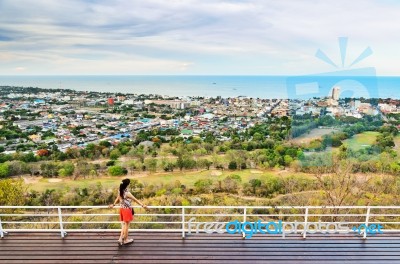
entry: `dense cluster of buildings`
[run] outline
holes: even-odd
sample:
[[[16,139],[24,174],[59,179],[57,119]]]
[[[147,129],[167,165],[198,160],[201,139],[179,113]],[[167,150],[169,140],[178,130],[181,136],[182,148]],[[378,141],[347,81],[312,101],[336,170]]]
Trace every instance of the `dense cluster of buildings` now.
[[[398,100],[391,100],[382,102],[376,105],[358,99],[352,100],[339,99],[340,88],[336,87],[332,91],[332,96],[325,98],[317,98],[306,100],[261,99],[241,96],[229,98],[181,97],[172,97],[137,95],[129,94],[125,95],[65,90],[34,92],[21,88],[17,89],[9,88],[9,92],[0,94],[0,122],[10,122],[22,132],[30,135],[26,139],[37,145],[44,143],[53,143],[62,151],[75,147],[83,147],[89,143],[97,143],[102,140],[107,140],[113,143],[134,138],[140,130],[147,130],[155,128],[164,129],[175,129],[184,138],[200,135],[204,132],[212,132],[221,140],[230,140],[225,136],[225,132],[231,129],[242,131],[258,123],[264,122],[274,116],[284,116],[309,114],[314,115],[349,116],[360,118],[365,115],[400,113],[400,105]],[[0,144],[9,152],[16,151],[12,147],[18,144],[18,139],[11,140],[3,137],[0,140]]]
[[[349,98],[339,98],[340,92],[340,87],[334,87],[330,96],[323,98],[315,98],[307,100],[290,100],[291,115],[302,115],[306,114],[317,115],[328,115],[334,117],[345,116],[357,118],[361,118],[365,115],[391,114],[400,114],[400,104],[399,100],[394,100],[390,99],[386,100],[378,100],[384,102],[380,103],[376,100],[361,99],[357,98],[353,99]]]

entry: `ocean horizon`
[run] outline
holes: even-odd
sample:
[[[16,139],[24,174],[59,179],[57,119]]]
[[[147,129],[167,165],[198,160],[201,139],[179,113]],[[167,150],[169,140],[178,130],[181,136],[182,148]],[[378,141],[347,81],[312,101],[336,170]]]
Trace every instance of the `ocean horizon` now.
[[[154,94],[174,96],[190,96],[231,97],[244,96],[256,98],[275,98],[279,99],[290,98],[306,98],[328,96],[333,86],[339,86],[341,91],[340,97],[390,98],[395,99],[400,99],[400,76],[323,76],[319,75],[301,76],[235,75],[13,75],[2,75],[0,79],[0,86],[16,86],[61,89],[69,89],[81,91],[91,91],[112,93],[149,94]]]

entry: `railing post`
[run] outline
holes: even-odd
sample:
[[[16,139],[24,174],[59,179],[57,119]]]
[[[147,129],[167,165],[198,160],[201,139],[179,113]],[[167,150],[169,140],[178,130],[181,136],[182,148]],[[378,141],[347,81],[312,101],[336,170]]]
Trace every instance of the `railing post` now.
[[[182,220],[182,239],[186,238],[185,237],[185,209],[186,208],[182,207],[182,212],[181,216]]]
[[[244,208],[243,217],[243,223],[247,222],[246,221],[247,215],[247,207]],[[245,238],[245,234],[246,233],[242,232],[243,240]]]
[[[368,231],[368,225],[370,214],[370,208],[368,205],[367,210],[365,224],[365,228],[364,232],[363,239],[366,239]]]
[[[3,231],[1,219],[0,217],[0,237],[3,238],[5,233],[7,232]]]
[[[63,226],[62,215],[61,209],[62,208],[58,207],[58,211],[59,221],[60,227],[61,237],[64,238],[66,233],[64,230]]]
[[[307,229],[308,219],[308,215],[309,209],[310,208],[306,207],[305,216],[304,227],[303,236],[304,240],[306,237]]]

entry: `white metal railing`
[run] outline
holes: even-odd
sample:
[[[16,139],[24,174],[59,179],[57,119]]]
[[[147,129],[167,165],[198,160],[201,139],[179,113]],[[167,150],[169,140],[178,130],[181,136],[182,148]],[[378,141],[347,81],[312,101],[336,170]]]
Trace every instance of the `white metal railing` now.
[[[131,225],[132,231],[173,232],[181,232],[183,238],[194,230],[202,232],[201,227],[207,232],[212,232],[204,226],[231,223],[236,220],[243,223],[256,223],[259,219],[261,223],[280,223],[284,228],[280,230],[284,237],[287,233],[287,228],[296,225],[295,233],[301,233],[304,239],[308,234],[323,230],[320,225],[326,225],[326,233],[330,233],[328,224],[343,223],[356,227],[360,226],[356,231],[365,239],[373,226],[381,225],[385,233],[390,232],[400,232],[400,206],[341,206],[337,207],[331,206],[149,206],[147,212],[138,206],[134,206],[136,211],[135,218]],[[2,238],[9,232],[33,232],[37,231],[52,232],[59,232],[63,238],[68,232],[111,231],[120,231],[119,214],[115,213],[115,209],[111,209],[106,206],[0,206],[0,234]],[[248,227],[240,231],[243,237],[247,234]],[[341,228],[333,231],[341,233],[349,230]]]

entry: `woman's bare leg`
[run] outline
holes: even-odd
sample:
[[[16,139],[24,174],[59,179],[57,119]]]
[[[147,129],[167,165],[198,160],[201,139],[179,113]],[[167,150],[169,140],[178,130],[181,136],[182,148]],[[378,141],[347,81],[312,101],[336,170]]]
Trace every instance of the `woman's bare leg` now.
[[[124,236],[125,234],[124,238],[124,242],[128,241],[129,228],[130,222],[125,222],[124,229],[124,233],[125,231]]]
[[[125,241],[124,240],[125,234],[125,222],[122,222],[121,232],[119,240],[121,242]]]

